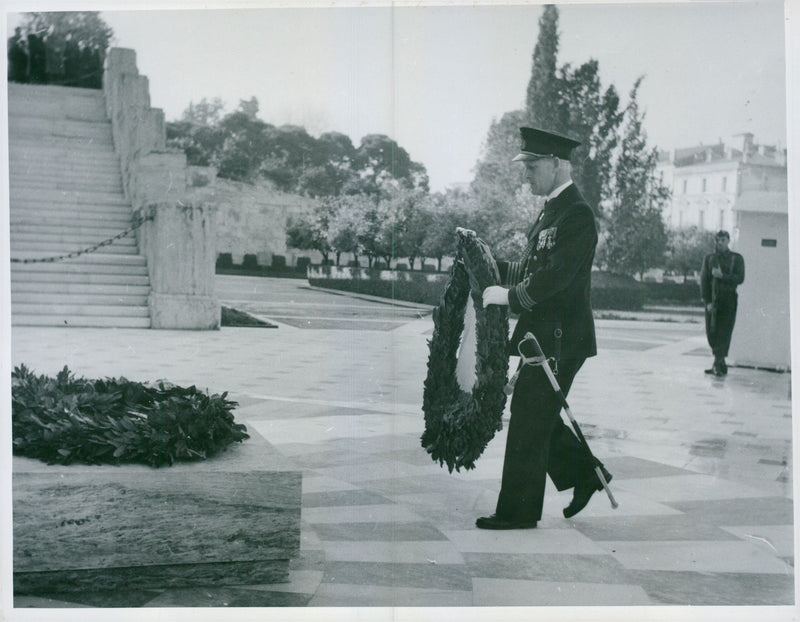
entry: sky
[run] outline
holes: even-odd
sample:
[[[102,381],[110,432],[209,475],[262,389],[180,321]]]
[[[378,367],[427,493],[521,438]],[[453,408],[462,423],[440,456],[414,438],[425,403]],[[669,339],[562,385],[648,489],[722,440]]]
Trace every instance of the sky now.
[[[275,125],[290,123],[302,125],[313,135],[335,130],[349,135],[356,145],[366,133],[387,133],[428,169],[433,191],[470,180],[491,120],[523,106],[542,8],[541,4],[432,6],[202,9],[189,10],[183,7],[232,6],[218,3],[173,2],[169,5],[148,2],[146,10],[104,10],[102,16],[115,32],[114,45],[136,49],[139,72],[149,78],[152,106],[164,109],[167,120],[177,119],[190,102],[219,96],[231,112],[241,99],[259,98],[260,118]],[[786,107],[783,3],[779,0],[699,1],[690,3],[560,4],[558,64],[578,65],[592,58],[598,60],[603,87],[614,84],[625,100],[637,77],[645,75],[639,95],[650,145],[665,149],[712,143],[742,132],[753,132],[757,142],[786,144]],[[131,2],[98,5],[61,4],[44,8],[134,8]],[[6,30],[12,31],[16,16],[10,15]],[[39,8],[28,0],[21,11]]]

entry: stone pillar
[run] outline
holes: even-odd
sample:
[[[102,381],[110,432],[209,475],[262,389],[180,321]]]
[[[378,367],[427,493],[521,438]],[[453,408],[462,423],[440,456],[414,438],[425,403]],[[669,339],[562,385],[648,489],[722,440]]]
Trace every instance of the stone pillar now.
[[[214,282],[216,255],[215,208],[187,197],[188,168],[183,151],[166,149],[166,131],[163,111],[150,107],[149,84],[147,78],[138,74],[135,50],[114,48],[109,51],[104,81],[107,111],[111,121],[116,154],[119,156],[125,193],[137,215],[151,214],[153,218],[136,231],[139,248],[146,258],[151,285],[150,308],[152,328],[173,329],[218,329],[220,325],[221,307],[214,295]]]
[[[196,329],[200,330],[219,329],[221,320],[221,306],[214,294],[215,257],[216,235],[215,228],[216,206],[204,204],[187,204],[179,202],[153,203],[140,212],[153,218],[141,227],[142,252],[146,255],[149,268],[151,287],[149,302],[152,329]]]

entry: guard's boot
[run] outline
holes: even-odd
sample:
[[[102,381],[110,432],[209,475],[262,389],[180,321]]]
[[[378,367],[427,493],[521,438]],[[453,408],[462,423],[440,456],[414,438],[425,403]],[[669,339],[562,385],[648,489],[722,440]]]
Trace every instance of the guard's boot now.
[[[585,508],[593,494],[598,491],[603,489],[603,486],[595,471],[593,470],[590,477],[583,481],[578,483],[574,488],[573,497],[570,503],[563,511],[565,518],[570,518]],[[605,468],[601,466],[602,473],[607,483],[611,481],[612,476]]]

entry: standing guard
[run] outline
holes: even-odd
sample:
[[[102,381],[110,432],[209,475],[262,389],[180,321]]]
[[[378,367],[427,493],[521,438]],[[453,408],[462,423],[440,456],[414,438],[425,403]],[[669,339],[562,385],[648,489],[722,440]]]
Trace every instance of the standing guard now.
[[[705,374],[712,374],[718,377],[726,375],[728,370],[725,358],[728,353],[735,321],[738,301],[737,286],[745,280],[745,264],[742,255],[729,249],[730,236],[727,231],[721,230],[715,235],[715,252],[709,254],[704,258],[701,271],[701,283],[702,297],[705,304],[705,325],[708,342],[714,356],[714,362],[711,368],[705,370]]]

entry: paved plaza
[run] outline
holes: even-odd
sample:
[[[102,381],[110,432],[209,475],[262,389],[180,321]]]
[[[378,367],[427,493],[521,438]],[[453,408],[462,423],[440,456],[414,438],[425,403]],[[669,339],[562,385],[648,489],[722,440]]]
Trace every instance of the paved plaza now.
[[[432,319],[423,306],[394,305],[311,290],[304,281],[218,277],[218,287],[224,302],[276,322],[278,328],[224,328],[213,332],[15,327],[12,331],[12,364],[24,364],[39,373],[54,374],[66,365],[78,375],[90,377],[121,376],[140,381],[160,379],[229,394],[237,401],[236,420],[264,437],[303,472],[301,556],[293,561],[288,584],[125,593],[125,607],[515,606],[794,605],[794,568],[790,375],[735,367],[724,380],[702,374],[711,360],[700,323],[597,320],[599,356],[587,361],[570,392],[569,403],[593,450],[615,476],[611,485],[620,507],[614,511],[604,493],[598,493],[583,512],[568,521],[560,513],[572,495],[548,485],[543,518],[536,530],[489,532],[474,528],[475,518],[493,513],[499,487],[506,431],[499,432],[472,471],[451,473],[432,461],[418,442],[424,428],[421,405]],[[15,607],[108,606],[109,594],[16,598]]]

